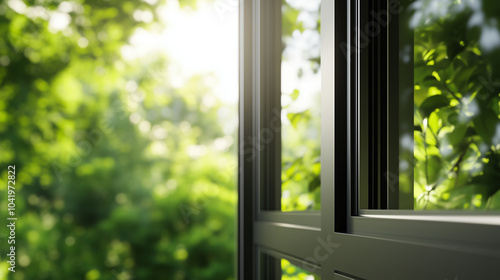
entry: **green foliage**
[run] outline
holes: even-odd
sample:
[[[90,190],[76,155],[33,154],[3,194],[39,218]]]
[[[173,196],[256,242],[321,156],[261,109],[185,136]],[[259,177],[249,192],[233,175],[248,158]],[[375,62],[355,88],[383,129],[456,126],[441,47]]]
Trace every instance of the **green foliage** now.
[[[285,259],[281,259],[281,263],[282,275],[281,279],[284,280],[320,280],[321,278],[320,276],[313,274],[310,273],[292,264],[287,260]]]
[[[422,6],[415,5],[412,21],[415,25],[414,42],[414,101],[415,105],[414,154],[414,189],[415,209],[498,209],[500,169],[500,124],[499,89],[493,81],[500,73],[499,47],[491,48],[480,39],[494,21],[494,30],[500,30],[497,21],[500,9],[498,4],[492,5],[493,1],[480,1],[484,6],[479,9],[457,1],[442,1],[438,4],[445,5],[436,10],[426,8],[427,1],[418,1]],[[484,17],[483,24],[472,25],[474,15],[476,19]],[[447,15],[443,17],[439,10],[447,11]]]
[[[302,22],[298,20],[298,17],[300,13],[300,10],[294,8],[284,0],[282,0],[282,35],[285,36],[291,36],[293,32],[293,31],[297,30],[303,33],[304,29]]]
[[[72,2],[44,1],[24,7],[19,0],[0,3],[0,64],[0,160],[2,164],[0,184],[6,187],[7,165],[17,165],[16,214],[18,218],[16,233],[17,266],[15,274],[1,275],[1,279],[233,279],[234,273],[236,196],[235,191],[236,158],[234,148],[214,149],[214,139],[229,141],[219,125],[218,111],[222,104],[203,105],[204,98],[216,99],[203,76],[192,77],[183,87],[173,88],[162,74],[168,69],[169,61],[155,53],[143,60],[123,61],[121,51],[137,28],[149,29],[156,19],[154,1],[81,1]],[[152,16],[150,24],[148,17],[138,20],[131,16],[138,10]],[[8,204],[2,195],[0,207],[5,214]],[[5,255],[2,251],[0,269],[6,271]]]
[[[320,94],[309,89],[303,90],[295,89],[290,93],[282,93],[290,102],[281,106],[286,115],[286,119],[282,121],[282,188],[281,211],[316,210],[320,209],[321,203],[321,195],[320,188],[321,184],[320,139]],[[290,48],[296,48],[299,40],[293,36],[294,32],[302,35],[306,33],[313,34],[319,38],[320,26],[320,16],[319,5],[317,10],[307,10],[300,7],[296,7],[286,1],[282,1],[282,36],[284,53]],[[298,76],[290,77],[281,77],[287,82],[294,80],[304,83],[304,87],[308,87],[306,78],[302,75],[306,72],[310,72],[310,75],[317,75],[320,68],[319,46],[309,42],[308,48],[298,50],[305,65],[295,70]],[[308,98],[311,105],[305,109],[301,104]],[[284,54],[282,59],[285,63],[289,58]]]

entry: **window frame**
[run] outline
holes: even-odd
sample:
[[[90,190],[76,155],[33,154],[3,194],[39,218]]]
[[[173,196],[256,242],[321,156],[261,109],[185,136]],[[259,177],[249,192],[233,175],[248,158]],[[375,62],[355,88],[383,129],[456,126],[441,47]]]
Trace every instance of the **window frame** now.
[[[388,205],[391,200],[383,191],[364,200],[358,200],[359,187],[368,184],[380,186],[381,191],[388,185],[379,172],[388,166],[383,146],[389,140],[381,136],[374,145],[380,149],[379,158],[367,157],[360,144],[365,128],[379,135],[387,132],[382,125],[372,128],[361,113],[365,108],[362,102],[369,92],[382,96],[385,104],[378,103],[382,121],[387,120],[388,89],[394,86],[393,80],[387,79],[395,71],[388,52],[393,35],[397,37],[397,14],[367,48],[362,45],[357,31],[369,21],[369,11],[387,10],[393,0],[344,0],[340,1],[322,0],[321,5],[321,88],[321,169],[321,210],[308,212],[283,212],[263,209],[279,209],[279,195],[276,190],[281,178],[281,136],[279,130],[271,128],[272,110],[280,107],[281,0],[240,0],[240,65],[239,69],[240,89],[239,121],[238,238],[238,279],[265,279],[277,274],[271,271],[276,264],[269,263],[260,254],[289,259],[300,267],[311,267],[325,279],[475,279],[479,276],[493,279],[500,274],[500,226],[454,221],[445,217],[478,216],[470,213],[456,213],[430,212],[417,215],[403,210],[359,210],[359,204]],[[338,247],[327,252],[320,244],[330,238]],[[262,141],[261,130],[268,128],[274,135],[271,140]],[[379,53],[378,62],[370,64],[367,58]]]
[[[281,109],[281,95],[269,93],[280,93],[281,76],[281,1],[251,0],[240,1],[240,94],[239,167],[238,250],[238,279],[257,279],[258,269],[262,265],[259,256],[261,251],[276,257],[292,260],[305,259],[309,254],[309,248],[314,247],[317,238],[320,234],[321,215],[319,211],[303,212],[288,212],[284,213],[274,210],[280,210],[281,160],[281,131],[273,121],[273,109]],[[272,137],[263,140],[261,130],[271,131]],[[296,238],[301,240],[301,244],[296,244]],[[289,235],[294,238],[282,238]]]

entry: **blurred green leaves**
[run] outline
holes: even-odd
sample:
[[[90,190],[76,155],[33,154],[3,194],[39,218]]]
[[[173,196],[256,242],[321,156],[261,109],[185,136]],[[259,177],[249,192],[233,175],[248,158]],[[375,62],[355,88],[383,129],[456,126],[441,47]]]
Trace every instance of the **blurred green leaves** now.
[[[319,80],[315,78],[320,76],[320,46],[319,42],[320,34],[320,1],[313,1],[306,3],[301,3],[282,0],[282,29],[281,38],[283,42],[282,62],[282,100],[281,171],[281,211],[317,210],[321,209],[320,142],[320,93],[313,83]],[[288,92],[283,88],[290,87]]]
[[[294,265],[287,260],[285,259],[281,259],[280,262],[282,273],[281,280],[320,280],[321,278],[320,276],[313,274],[312,274],[305,270]]]
[[[0,153],[2,165],[14,164],[19,168],[17,210],[19,222],[16,245],[20,269],[7,279],[232,279],[234,275],[236,193],[235,188],[235,153],[233,135],[226,135],[220,126],[220,108],[224,109],[213,94],[205,76],[192,76],[181,87],[172,87],[168,74],[170,62],[160,54],[152,53],[145,59],[124,60],[123,52],[132,34],[140,28],[147,30],[159,27],[155,9],[164,2],[135,0],[118,2],[106,1],[31,1],[27,4],[19,0],[0,2],[0,64]],[[190,205],[198,210],[187,223],[179,210],[179,205]],[[0,184],[6,185],[6,170],[0,170]],[[195,1],[180,1],[181,6],[195,7]],[[6,201],[1,200],[0,207],[6,209]],[[210,97],[214,102],[203,102]]]
[[[415,86],[414,99],[415,107],[414,154],[415,158],[414,173],[414,187],[415,209],[498,209],[495,195],[500,188],[496,174],[500,174],[499,155],[500,142],[499,109],[500,95],[490,77],[497,77],[498,59],[492,59],[492,53],[498,53],[499,48],[493,49],[486,47],[481,39],[487,24],[471,27],[472,18],[480,13],[489,14],[490,19],[498,17],[473,7],[469,7],[467,3],[449,2],[442,9],[446,11],[446,15],[424,8],[414,10],[414,17],[426,14],[427,22],[414,23],[414,80]]]

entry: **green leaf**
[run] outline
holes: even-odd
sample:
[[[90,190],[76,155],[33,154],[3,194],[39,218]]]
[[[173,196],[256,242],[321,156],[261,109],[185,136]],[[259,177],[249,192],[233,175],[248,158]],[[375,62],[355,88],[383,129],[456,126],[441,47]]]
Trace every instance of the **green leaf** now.
[[[427,87],[441,87],[442,83],[441,82],[437,80],[437,77],[433,75],[430,75],[425,77],[422,84],[426,86]],[[432,73],[436,73],[438,72],[434,72]]]
[[[499,121],[498,117],[493,110],[488,108],[484,108],[482,112],[473,119],[474,127],[476,131],[481,137],[485,142],[491,145],[493,136],[495,135],[497,124]]]
[[[310,119],[310,112],[309,110],[305,110],[307,111],[296,113],[288,113],[287,116],[291,123],[294,128],[297,129],[298,125],[301,121],[306,121]]]
[[[429,97],[423,101],[419,108],[422,114],[423,119],[424,118],[428,117],[431,113],[437,109],[442,107],[449,106],[449,99],[443,95],[434,95]]]
[[[294,89],[292,93],[291,92],[290,96],[294,102],[298,97],[300,92],[298,91],[300,90]]]
[[[443,166],[443,165],[442,161],[440,157],[436,155],[435,155],[428,157],[427,168],[429,182],[426,184],[430,184],[435,182],[439,180]]]
[[[441,119],[436,112],[432,112],[428,120],[428,125],[431,130],[436,134],[437,134],[442,125],[442,121]]]
[[[463,139],[464,141],[464,137],[468,127],[469,126],[465,123],[460,123],[456,125],[453,131],[446,136],[449,144],[451,145],[455,145],[459,144]]]
[[[500,209],[500,191],[499,189],[494,195],[490,197],[487,203],[486,209]]]

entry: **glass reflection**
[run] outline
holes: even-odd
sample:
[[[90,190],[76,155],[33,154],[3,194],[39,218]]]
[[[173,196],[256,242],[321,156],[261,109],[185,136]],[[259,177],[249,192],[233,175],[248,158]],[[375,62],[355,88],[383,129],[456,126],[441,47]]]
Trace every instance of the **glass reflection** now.
[[[445,209],[500,209],[500,88],[500,5],[499,1],[461,0],[419,0],[409,2],[404,15],[400,17],[400,36],[404,37],[405,28],[409,27],[413,32],[413,36],[410,40],[400,39],[400,72],[407,70],[413,74],[413,135],[400,130],[399,159],[399,185],[402,192],[413,189],[414,209],[422,210]],[[407,101],[404,89],[400,86],[400,106]],[[408,55],[413,48],[413,57]],[[406,79],[401,76],[400,81]]]

